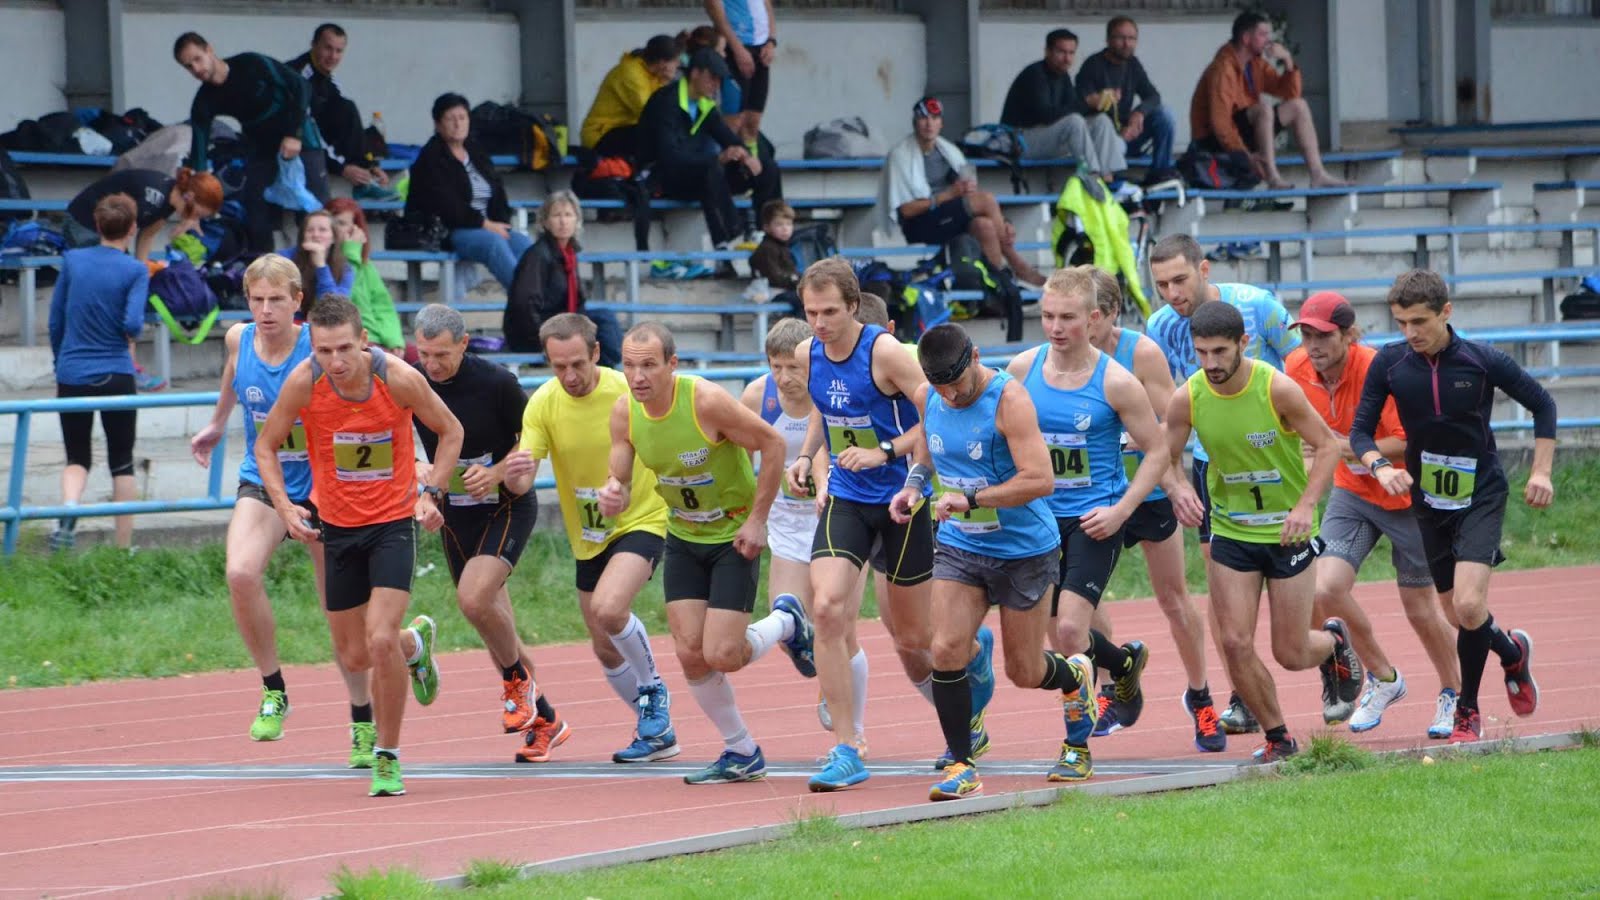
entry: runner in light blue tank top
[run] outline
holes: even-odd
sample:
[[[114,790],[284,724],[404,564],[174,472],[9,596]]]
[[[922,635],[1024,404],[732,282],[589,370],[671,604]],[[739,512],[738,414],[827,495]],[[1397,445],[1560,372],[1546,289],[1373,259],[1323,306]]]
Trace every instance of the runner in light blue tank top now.
[[[1121,455],[1122,421],[1105,396],[1104,378],[1111,357],[1101,352],[1092,375],[1082,389],[1066,390],[1049,385],[1042,372],[1050,347],[1041,346],[1023,383],[1038,409],[1040,427],[1050,451],[1056,489],[1049,499],[1050,511],[1058,518],[1077,518],[1097,507],[1113,505],[1125,494],[1128,483]]]
[[[840,363],[827,359],[822,341],[810,343],[810,373],[808,387],[814,404],[821,411],[830,458],[836,464],[829,474],[828,495],[864,504],[887,505],[903,484],[908,468],[903,456],[886,465],[854,472],[836,466],[838,455],[847,447],[875,448],[914,427],[920,421],[915,406],[906,397],[886,397],[872,378],[872,350],[878,336],[887,332],[878,325],[865,325],[850,356]]]
[[[239,472],[240,480],[260,485],[261,481],[254,455],[254,447],[259,424],[266,419],[286,378],[296,365],[311,356],[310,328],[302,325],[294,349],[284,361],[276,365],[268,365],[257,354],[255,348],[255,324],[246,324],[240,335],[238,356],[232,388],[242,409],[245,429],[245,453]],[[298,422],[279,453],[289,498],[296,501],[308,499],[311,491],[311,473],[303,426]]]
[[[1119,329],[1118,343],[1113,354],[1114,360],[1131,373],[1135,372],[1135,353],[1141,333],[1125,327]],[[1131,481],[1144,455],[1143,451],[1123,449],[1123,462],[1125,477]],[[1148,496],[1146,502],[1166,498],[1164,490],[1158,486]],[[1163,411],[1157,410],[1158,416]]]
[[[928,392],[925,429],[937,479],[942,491],[961,491],[1000,484],[1011,478],[1017,470],[1007,441],[994,426],[1004,385],[1014,379],[1007,373],[997,372],[984,392],[969,406],[959,409],[948,406],[935,391]],[[939,542],[971,552],[1000,559],[1019,559],[1036,556],[1059,545],[1059,535],[1049,503],[1042,497],[1017,507],[972,510],[944,521],[938,528]]]

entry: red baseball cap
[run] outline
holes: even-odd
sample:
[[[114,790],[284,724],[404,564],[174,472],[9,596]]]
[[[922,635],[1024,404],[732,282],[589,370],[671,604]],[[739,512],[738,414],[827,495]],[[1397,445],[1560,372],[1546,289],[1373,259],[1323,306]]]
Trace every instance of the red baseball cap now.
[[[1323,291],[1310,296],[1301,306],[1299,318],[1288,327],[1309,327],[1314,330],[1325,333],[1341,330],[1352,326],[1357,322],[1353,308],[1342,295],[1331,291]]]

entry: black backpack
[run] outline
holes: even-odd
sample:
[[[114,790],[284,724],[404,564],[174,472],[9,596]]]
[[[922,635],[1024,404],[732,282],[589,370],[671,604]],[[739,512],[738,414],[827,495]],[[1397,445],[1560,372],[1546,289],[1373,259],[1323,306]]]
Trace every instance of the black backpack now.
[[[1004,163],[1009,169],[1013,190],[1017,194],[1028,194],[1028,186],[1021,167],[1021,162],[1025,149],[1025,141],[1017,127],[1001,124],[984,124],[976,126],[965,134],[959,147],[969,157],[995,160]]]
[[[1192,146],[1178,161],[1179,174],[1188,185],[1197,189],[1228,189],[1249,190],[1261,182],[1251,167],[1248,154],[1243,152],[1211,153],[1198,150]]]
[[[516,155],[521,166],[537,171],[560,165],[559,141],[555,131],[558,123],[550,116],[537,114],[509,105],[486,101],[471,110],[471,133],[475,142],[491,155]]]
[[[830,223],[817,222],[795,228],[790,243],[790,249],[798,271],[804,273],[809,265],[821,259],[837,255],[838,247],[833,235]]]
[[[14,161],[4,147],[0,147],[0,198],[21,200],[32,198],[27,185]],[[28,218],[28,214],[23,212],[0,212],[0,223],[18,219]]]
[[[985,297],[975,308],[968,302],[964,311],[967,317],[1001,317],[1007,320],[1007,342],[1022,340],[1023,325],[1021,292],[1013,278],[991,271],[977,239],[969,234],[960,234],[944,245],[944,254],[951,276],[951,289],[959,291],[980,291]]]

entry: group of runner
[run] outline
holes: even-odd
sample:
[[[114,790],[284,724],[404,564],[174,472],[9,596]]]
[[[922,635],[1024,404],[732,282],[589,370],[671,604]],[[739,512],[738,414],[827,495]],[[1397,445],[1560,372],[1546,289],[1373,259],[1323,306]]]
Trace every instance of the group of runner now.
[[[1139,545],[1184,668],[1196,749],[1224,751],[1227,733],[1266,732],[1255,760],[1273,762],[1297,752],[1254,638],[1263,584],[1269,596],[1273,658],[1287,670],[1321,669],[1325,720],[1368,731],[1407,690],[1349,591],[1379,535],[1389,536],[1403,605],[1441,680],[1431,737],[1467,742],[1482,735],[1477,692],[1490,649],[1499,655],[1513,712],[1530,716],[1538,702],[1528,635],[1496,627],[1486,601],[1508,490],[1488,422],[1497,386],[1534,413],[1536,442],[1526,502],[1550,504],[1556,407],[1546,392],[1503,353],[1455,335],[1443,280],[1421,269],[1400,276],[1388,299],[1406,340],[1377,351],[1360,343],[1353,308],[1334,293],[1309,298],[1295,321],[1268,291],[1209,281],[1209,265],[1192,238],[1168,236],[1151,251],[1152,277],[1167,303],[1141,333],[1120,327],[1117,281],[1091,266],[1056,271],[1039,301],[1046,342],[990,369],[960,325],[937,325],[910,346],[896,340],[880,299],[861,292],[848,262],[825,258],[805,271],[799,289],[807,319],[777,322],[765,345],[771,369],[736,398],[702,378],[678,372],[673,333],[657,322],[637,324],[623,340],[621,372],[600,366],[594,323],[575,313],[547,319],[539,334],[553,377],[528,397],[507,370],[470,354],[461,315],[437,304],[417,314],[415,369],[367,345],[357,311],[343,297],[322,296],[299,326],[299,271],[265,256],[244,274],[253,321],[229,330],[221,401],[192,448],[204,465],[235,404],[245,407],[247,451],[228,541],[228,581],[235,620],[263,678],[253,740],[278,740],[290,708],[262,579],[273,545],[293,537],[310,550],[352,711],[350,766],[373,768],[372,796],[404,794],[398,753],[407,674],[419,704],[438,692],[432,618],[403,623],[415,564],[415,522],[440,533],[462,614],[477,630],[503,680],[502,729],[522,736],[518,762],[541,763],[572,733],[536,683],[532,659],[518,637],[506,583],[534,525],[537,468],[548,457],[573,558],[579,606],[607,681],[637,720],[615,763],[646,763],[679,755],[669,696],[632,602],[661,564],[668,626],[691,695],[722,736],[724,752],[684,781],[705,785],[762,779],[766,760],[740,712],[729,677],[779,646],[820,689],[819,720],[836,742],[808,787],[829,792],[865,782],[868,662],[855,632],[869,569],[877,571],[878,609],[908,678],[933,707],[946,743],[930,797],[949,800],[981,791],[976,762],[991,746],[984,715],[995,688],[988,608],[997,605],[1008,680],[1058,694],[1066,733],[1050,780],[1080,781],[1093,775],[1089,741],[1135,725],[1142,713],[1146,642],[1116,643],[1102,600],[1122,550]],[[1182,525],[1198,528],[1206,557],[1211,630],[1233,692],[1219,715],[1205,673],[1205,622],[1186,588]],[[753,621],[762,549],[770,547],[770,613]],[[1199,439],[1187,478],[1181,464],[1192,430]],[[1319,526],[1317,504],[1334,485]]]

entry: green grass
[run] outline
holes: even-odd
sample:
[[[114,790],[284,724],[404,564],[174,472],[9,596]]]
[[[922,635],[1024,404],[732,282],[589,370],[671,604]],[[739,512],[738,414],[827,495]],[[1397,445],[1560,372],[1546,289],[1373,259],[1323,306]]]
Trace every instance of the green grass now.
[[[1053,806],[881,829],[846,829],[804,820],[791,836],[760,846],[565,875],[547,875],[483,890],[443,891],[422,883],[388,882],[392,897],[548,898],[697,897],[783,898],[827,894],[837,897],[921,897],[1060,896],[1064,889],[1087,896],[1420,896],[1446,893],[1471,896],[1554,896],[1600,892],[1600,833],[1586,824],[1593,818],[1593,785],[1600,780],[1600,749],[1546,753],[1443,757],[1429,766],[1410,759],[1372,759],[1361,770],[1261,776],[1214,788],[1130,798],[1097,798],[1070,791]],[[1334,738],[1322,750],[1323,758],[1347,758]]]
[[[8,626],[0,631],[0,685],[15,687],[44,686],[129,677],[153,677],[245,667],[251,664],[232,622],[224,579],[224,554],[220,542],[176,549],[146,549],[132,555],[107,547],[53,556],[39,552],[43,540],[32,534],[25,551],[0,564],[0,616]],[[1530,510],[1518,499],[1509,504],[1504,543],[1509,569],[1588,564],[1600,557],[1600,529],[1593,528],[1584,500],[1600,496],[1600,456],[1567,461],[1555,470],[1556,506],[1544,511]],[[509,584],[523,639],[534,644],[587,640],[572,585],[572,561],[562,532],[540,529],[530,541]],[[286,664],[330,661],[331,649],[306,558],[297,546],[285,546],[275,555],[267,575],[267,589],[276,610],[280,656]],[[424,534],[419,543],[418,566],[428,572],[415,580],[413,610],[430,614],[441,624],[440,645],[445,650],[481,648],[477,635],[454,610],[454,597],[437,537]],[[1129,552],[1114,574],[1107,597],[1114,599],[1151,595],[1141,553]],[[659,575],[647,585],[634,607],[654,635],[666,633]],[[1387,547],[1380,546],[1362,569],[1362,580],[1393,580]],[[1193,590],[1204,591],[1203,560],[1189,530],[1188,579]],[[863,613],[876,615],[870,592]],[[1518,498],[1524,476],[1512,476]]]

